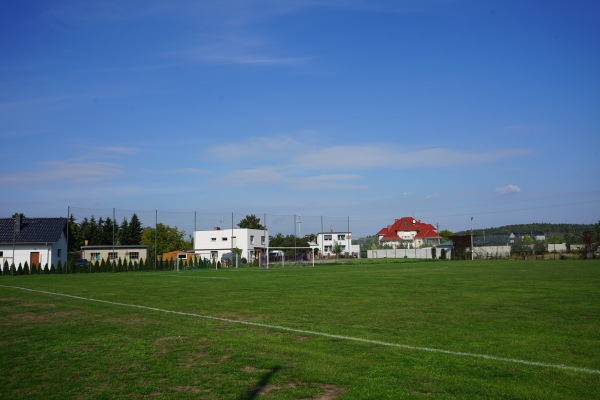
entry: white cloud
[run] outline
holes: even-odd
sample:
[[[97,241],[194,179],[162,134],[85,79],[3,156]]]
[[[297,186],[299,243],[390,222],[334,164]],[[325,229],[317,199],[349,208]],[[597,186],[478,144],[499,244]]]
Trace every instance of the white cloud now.
[[[84,162],[70,160],[72,161],[49,161],[40,163],[41,169],[33,171],[27,171],[10,174],[0,175],[0,183],[4,185],[19,186],[28,186],[54,182],[62,182],[82,184],[95,182],[114,178],[122,174],[122,168],[117,164],[105,162]]]
[[[245,142],[214,144],[209,150],[209,154],[218,159],[223,159],[230,163],[233,159],[244,159],[259,160],[267,156],[270,160],[284,159],[286,166],[303,169],[318,169],[357,170],[382,168],[397,169],[482,164],[524,155],[530,152],[525,149],[515,148],[499,149],[487,152],[471,151],[462,151],[440,147],[426,148],[404,147],[390,143],[372,144],[340,145],[328,146],[312,132],[301,137],[297,135],[289,135],[261,136],[249,139]]]
[[[217,144],[212,146],[208,149],[208,155],[217,159],[227,160],[227,162],[231,162],[236,159],[247,159],[258,160],[267,156],[272,159],[281,158],[302,147],[302,141],[290,135],[276,135],[271,137],[263,136],[254,137],[244,142],[226,143]]]
[[[116,146],[102,146],[97,148],[97,150],[102,152],[119,155],[131,155],[139,152],[139,149],[134,147]]]
[[[215,144],[208,149],[208,153],[224,168],[224,177],[218,178],[230,184],[238,184],[242,185],[251,183],[278,184],[300,189],[339,189],[362,190],[369,187],[361,173],[349,173],[353,171],[415,169],[437,167],[469,166],[483,164],[520,156],[528,153],[526,149],[513,148],[492,150],[487,152],[457,150],[443,147],[424,148],[404,147],[396,144],[384,143],[380,144],[328,145],[322,136],[311,131],[300,134],[251,137],[242,142]],[[440,196],[436,192],[426,198],[432,198]],[[403,195],[413,194],[408,191]]]
[[[495,189],[496,190],[494,191],[500,195],[505,195],[513,193],[517,193],[521,191],[520,187],[516,185],[512,184],[511,184]]]
[[[238,170],[231,173],[225,177],[226,184],[237,184],[241,185],[255,183],[267,183],[269,182],[274,183],[279,182],[285,179],[283,175],[278,168],[265,166],[267,167],[261,167]]]
[[[460,151],[447,148],[404,148],[394,145],[384,143],[376,145],[369,145],[335,146],[316,150],[303,155],[295,160],[297,164],[304,167],[319,166],[325,168],[357,169],[374,168],[381,168],[404,169],[408,168],[463,165],[474,165],[527,154],[525,149],[501,149],[489,152],[474,152]]]
[[[355,190],[364,190],[368,189],[368,185],[351,183],[351,182],[358,181],[362,178],[358,175],[348,174],[326,174],[322,175],[308,176],[302,178],[292,179],[293,184],[297,189],[306,190],[346,189]]]
[[[271,40],[246,28],[236,28],[225,33],[219,33],[215,32],[207,34],[197,39],[195,43],[189,44],[182,50],[162,54],[169,57],[184,58],[196,63],[218,65],[230,65],[234,64],[256,66],[291,66],[305,64],[315,57],[284,54],[290,51],[274,40]]]

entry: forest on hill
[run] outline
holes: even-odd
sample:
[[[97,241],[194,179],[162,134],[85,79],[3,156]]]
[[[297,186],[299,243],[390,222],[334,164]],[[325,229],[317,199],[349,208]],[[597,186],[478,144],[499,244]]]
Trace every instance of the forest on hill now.
[[[595,224],[570,224],[564,223],[560,224],[544,223],[519,224],[488,228],[481,228],[473,229],[474,235],[479,235],[483,232],[487,235],[504,235],[512,233],[533,233],[540,232],[544,233],[547,239],[552,238],[557,238],[565,240],[570,239],[575,243],[580,240],[584,232],[593,232],[595,236],[600,234],[600,221]],[[458,235],[468,235],[471,231],[463,231],[454,233]]]

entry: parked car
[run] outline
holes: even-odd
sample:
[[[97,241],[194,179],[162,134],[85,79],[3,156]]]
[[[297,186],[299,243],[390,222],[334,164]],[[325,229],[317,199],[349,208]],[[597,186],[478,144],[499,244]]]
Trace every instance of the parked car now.
[[[89,262],[87,259],[76,259],[74,263],[75,266],[88,266]]]

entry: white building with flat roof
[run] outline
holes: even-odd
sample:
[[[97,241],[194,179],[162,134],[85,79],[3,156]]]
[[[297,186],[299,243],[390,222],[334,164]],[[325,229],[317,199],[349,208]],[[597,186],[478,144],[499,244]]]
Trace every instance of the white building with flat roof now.
[[[241,250],[241,257],[245,258],[250,262],[265,254],[269,245],[269,238],[267,230],[250,229],[243,228],[235,229],[226,229],[214,228],[213,230],[197,231],[194,232],[194,252],[204,259],[219,261],[224,254],[232,252],[233,249],[237,248]]]
[[[335,246],[339,245],[341,251],[341,255],[360,258],[360,245],[352,245],[351,232],[325,232],[323,233],[317,233],[316,242],[321,257],[326,258],[336,255],[334,251]]]

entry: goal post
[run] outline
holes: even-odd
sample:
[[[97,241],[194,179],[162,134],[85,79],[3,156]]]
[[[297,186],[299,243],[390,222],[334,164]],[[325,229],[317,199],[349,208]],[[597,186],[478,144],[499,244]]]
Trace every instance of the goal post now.
[[[271,263],[276,262],[276,263],[281,262],[282,267],[285,267],[286,261],[286,249],[289,253],[290,250],[300,250],[300,259],[298,259],[298,255],[295,253],[292,259],[288,259],[287,262],[293,265],[302,264],[303,261],[310,261],[313,268],[315,265],[315,260],[314,249],[318,248],[318,246],[308,246],[286,247],[279,247],[268,247],[266,257],[266,268],[268,269]],[[304,256],[308,253],[310,255],[308,260],[304,260]]]

